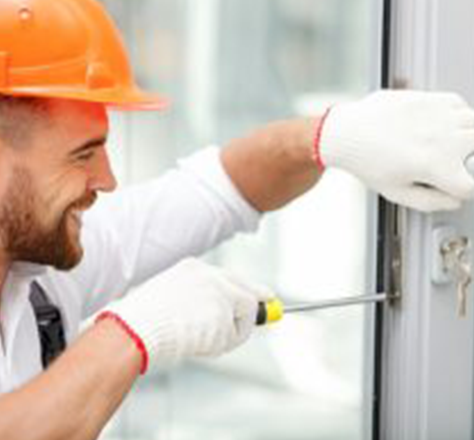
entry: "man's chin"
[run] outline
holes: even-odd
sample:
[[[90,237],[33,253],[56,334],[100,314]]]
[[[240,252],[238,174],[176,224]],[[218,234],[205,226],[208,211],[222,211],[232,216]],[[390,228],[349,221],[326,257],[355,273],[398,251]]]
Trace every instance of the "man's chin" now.
[[[71,250],[61,258],[56,259],[52,265],[56,269],[60,270],[65,271],[71,270],[78,266],[82,260],[84,252],[81,246],[72,252]]]
[[[73,255],[64,256],[60,256],[56,255],[55,256],[33,255],[24,256],[20,255],[16,255],[13,259],[16,261],[22,261],[44,266],[49,266],[55,269],[63,271],[68,271],[73,269],[79,265],[83,257],[83,252]]]
[[[74,261],[60,262],[52,265],[56,270],[63,271],[68,271],[72,270],[78,266],[80,262],[80,260],[78,260]]]
[[[68,230],[61,247],[56,254],[52,266],[57,269],[66,271],[73,269],[81,262],[84,254],[84,251],[80,239],[81,226],[80,218],[69,217],[70,220],[66,226],[67,230]]]
[[[84,251],[78,235],[69,233],[67,237],[65,236],[61,239],[55,240],[56,244],[50,253],[43,254],[43,261],[39,264],[45,264],[53,267],[58,270],[67,271],[75,268],[83,260]]]

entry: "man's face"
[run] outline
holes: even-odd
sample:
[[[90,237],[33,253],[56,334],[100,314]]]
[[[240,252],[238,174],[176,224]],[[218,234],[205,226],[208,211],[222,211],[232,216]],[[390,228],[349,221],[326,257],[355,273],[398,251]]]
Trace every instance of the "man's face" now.
[[[62,100],[51,100],[49,114],[33,128],[29,145],[17,147],[1,145],[4,167],[8,169],[0,183],[0,238],[6,257],[12,260],[28,261],[53,266],[59,269],[69,269],[78,264],[84,252],[80,243],[81,213],[93,204],[99,191],[112,191],[117,185],[110,168],[105,148],[108,125],[106,112],[102,105]]]

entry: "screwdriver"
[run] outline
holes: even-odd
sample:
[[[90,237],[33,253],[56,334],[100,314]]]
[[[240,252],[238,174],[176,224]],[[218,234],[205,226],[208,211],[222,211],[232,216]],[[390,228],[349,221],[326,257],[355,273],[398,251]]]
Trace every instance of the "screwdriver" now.
[[[384,293],[381,293],[373,295],[367,295],[346,297],[333,300],[325,300],[286,305],[280,300],[276,298],[266,302],[260,302],[258,308],[256,323],[258,325],[263,325],[274,322],[280,321],[286,313],[291,313],[318,310],[344,306],[383,302],[387,300],[388,296]]]

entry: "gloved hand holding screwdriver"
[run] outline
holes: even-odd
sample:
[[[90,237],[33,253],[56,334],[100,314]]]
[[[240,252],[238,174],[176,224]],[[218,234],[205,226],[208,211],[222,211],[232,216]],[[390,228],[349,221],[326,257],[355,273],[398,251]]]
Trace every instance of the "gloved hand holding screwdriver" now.
[[[320,169],[333,166],[343,169],[357,176],[372,189],[379,192],[390,200],[423,211],[459,208],[462,202],[471,198],[474,193],[474,181],[465,168],[465,161],[474,149],[474,112],[455,94],[400,91],[384,91],[373,94],[359,102],[340,105],[331,109],[320,122],[316,135],[315,160]],[[161,363],[197,356],[215,356],[234,348],[246,340],[256,326],[257,320],[266,321],[260,313],[269,311],[262,307],[272,299],[271,290],[244,283],[224,271],[193,260],[186,260],[159,276],[156,292],[129,296],[111,305],[99,315],[99,320],[111,318],[120,323],[135,340],[142,356],[142,372]],[[269,312],[276,314],[276,321],[282,312],[281,305],[277,301]]]
[[[99,314],[97,320],[114,319],[133,337],[142,356],[142,373],[160,364],[179,361],[184,358],[200,356],[217,356],[238,346],[248,338],[256,324],[259,303],[265,303],[272,298],[270,291],[260,286],[248,284],[223,270],[206,264],[194,259],[185,259],[169,270],[158,276],[155,290],[134,295],[132,294],[112,304]]]

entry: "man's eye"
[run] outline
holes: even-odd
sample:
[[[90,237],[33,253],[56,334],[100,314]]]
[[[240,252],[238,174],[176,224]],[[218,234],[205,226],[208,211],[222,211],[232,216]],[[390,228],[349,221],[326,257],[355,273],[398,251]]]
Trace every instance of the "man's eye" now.
[[[94,155],[95,153],[94,151],[90,151],[81,154],[77,156],[76,157],[77,160],[81,162],[87,161],[91,159]]]

